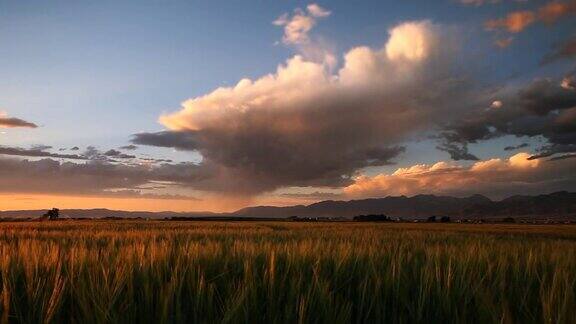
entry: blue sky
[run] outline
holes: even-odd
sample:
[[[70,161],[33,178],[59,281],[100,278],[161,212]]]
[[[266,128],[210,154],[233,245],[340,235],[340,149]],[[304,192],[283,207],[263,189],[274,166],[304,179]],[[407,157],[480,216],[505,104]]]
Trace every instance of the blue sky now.
[[[299,52],[298,47],[282,44],[283,27],[271,24],[282,13],[292,13],[295,8],[305,8],[311,2],[297,1],[0,1],[0,110],[8,115],[36,123],[38,128],[3,128],[0,145],[24,148],[34,145],[50,145],[53,149],[94,146],[103,151],[129,144],[134,133],[163,131],[166,127],[158,122],[159,115],[180,111],[182,101],[207,94],[219,87],[235,85],[242,78],[257,79],[276,70],[277,66]],[[556,45],[575,33],[576,22],[570,14],[550,24],[535,23],[519,33],[510,34],[514,39],[511,45],[500,49],[493,44],[496,39],[508,37],[509,33],[484,29],[485,21],[504,17],[513,11],[536,10],[549,1],[504,1],[479,5],[465,5],[455,0],[441,1],[325,1],[317,4],[331,12],[329,17],[319,19],[310,34],[336,54],[342,67],[342,56],[353,47],[366,45],[377,50],[386,44],[391,29],[404,22],[427,20],[456,30],[464,45],[457,57],[458,64],[468,66],[475,83],[488,87],[520,87],[536,78],[558,78],[571,69],[573,61],[565,60],[542,66],[538,62]],[[428,139],[423,141],[403,141],[407,151],[394,160],[399,164],[366,169],[369,175],[393,171],[398,167],[450,159],[447,153],[436,149],[436,140]],[[507,157],[515,153],[502,151],[505,146],[532,143],[533,151],[538,143],[537,137],[525,138],[502,136],[489,141],[470,142],[470,147],[479,158]],[[200,161],[200,153],[141,145],[138,154],[181,161]]]

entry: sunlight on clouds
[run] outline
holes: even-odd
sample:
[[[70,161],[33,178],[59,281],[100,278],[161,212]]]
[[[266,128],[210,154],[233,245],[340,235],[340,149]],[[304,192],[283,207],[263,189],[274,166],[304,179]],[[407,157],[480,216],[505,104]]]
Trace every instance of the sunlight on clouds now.
[[[437,41],[435,38],[434,27],[430,21],[421,21],[419,22],[408,22],[395,27],[390,32],[390,38],[385,48],[388,58],[393,61],[405,59],[411,61],[420,61],[428,57],[431,50]]]
[[[495,190],[501,190],[508,193],[510,188],[517,188],[534,183],[540,183],[544,185],[549,181],[553,182],[567,172],[576,171],[576,167],[572,161],[562,161],[544,162],[540,160],[529,160],[530,154],[524,152],[513,155],[508,159],[496,158],[477,162],[468,167],[451,162],[439,162],[432,165],[420,164],[405,168],[400,168],[391,174],[380,174],[372,177],[361,176],[356,179],[354,184],[344,188],[344,193],[350,197],[372,197],[390,195],[411,195],[423,193],[458,195],[484,192],[490,195]]]

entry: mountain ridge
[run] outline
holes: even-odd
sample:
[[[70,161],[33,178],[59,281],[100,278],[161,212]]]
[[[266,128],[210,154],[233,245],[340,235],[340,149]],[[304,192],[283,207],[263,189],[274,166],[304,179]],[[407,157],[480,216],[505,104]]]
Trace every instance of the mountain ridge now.
[[[432,216],[447,216],[455,218],[528,217],[576,217],[576,193],[561,191],[552,193],[533,196],[515,195],[496,201],[479,194],[466,197],[438,196],[434,195],[396,196],[350,200],[326,200],[306,205],[298,205],[281,207],[277,206],[260,206],[246,207],[230,213],[196,212],[179,212],[165,211],[161,212],[109,210],[104,208],[86,209],[65,209],[60,212],[64,217],[75,218],[112,218],[116,217],[127,218],[151,218],[155,219],[172,218],[254,218],[323,217],[334,217],[349,218],[360,215],[371,214],[384,214],[388,216],[409,219],[420,219]],[[0,211],[0,218],[33,218],[41,216],[45,210],[18,210],[16,211]]]

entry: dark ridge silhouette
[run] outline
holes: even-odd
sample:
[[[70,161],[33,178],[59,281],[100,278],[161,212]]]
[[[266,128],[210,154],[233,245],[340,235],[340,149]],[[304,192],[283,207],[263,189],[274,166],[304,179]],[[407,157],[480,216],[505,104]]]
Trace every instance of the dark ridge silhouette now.
[[[452,221],[466,219],[497,219],[518,218],[563,219],[576,220],[576,193],[563,191],[535,196],[525,196],[517,195],[498,201],[493,201],[481,195],[477,195],[461,198],[445,196],[425,195],[419,195],[411,197],[402,196],[344,201],[327,200],[309,205],[300,205],[284,207],[262,206],[244,208],[232,213],[190,212],[181,213],[167,211],[163,212],[123,211],[103,209],[91,209],[87,210],[77,209],[59,210],[60,218],[107,218],[197,220],[207,219],[214,220],[287,219],[291,217],[297,220],[331,220],[352,219],[356,216],[363,215],[385,215],[391,219],[424,220],[435,215],[435,221]],[[11,218],[36,218],[47,210],[0,211],[0,218],[4,219]]]
[[[419,195],[411,197],[402,196],[345,201],[324,201],[306,206],[301,205],[285,207],[260,206],[245,208],[233,213],[238,216],[267,217],[276,217],[281,218],[296,215],[303,217],[345,217],[349,218],[359,215],[383,214],[394,218],[417,219],[426,219],[431,216],[445,216],[453,219],[474,218],[498,218],[522,216],[527,217],[552,217],[556,216],[569,217],[576,217],[576,193],[563,192],[534,196],[514,196],[498,201],[493,201],[483,195],[474,195],[469,197],[459,198],[446,196],[424,195]]]

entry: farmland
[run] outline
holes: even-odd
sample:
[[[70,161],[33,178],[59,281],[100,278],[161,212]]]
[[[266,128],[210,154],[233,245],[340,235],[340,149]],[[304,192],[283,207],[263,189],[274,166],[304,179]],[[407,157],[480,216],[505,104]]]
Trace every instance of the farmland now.
[[[570,225],[355,223],[227,222],[101,221],[0,222],[0,322],[5,323],[40,323],[221,322],[246,323],[303,322],[348,323],[352,322],[527,323],[574,323],[576,316],[576,226]]]

